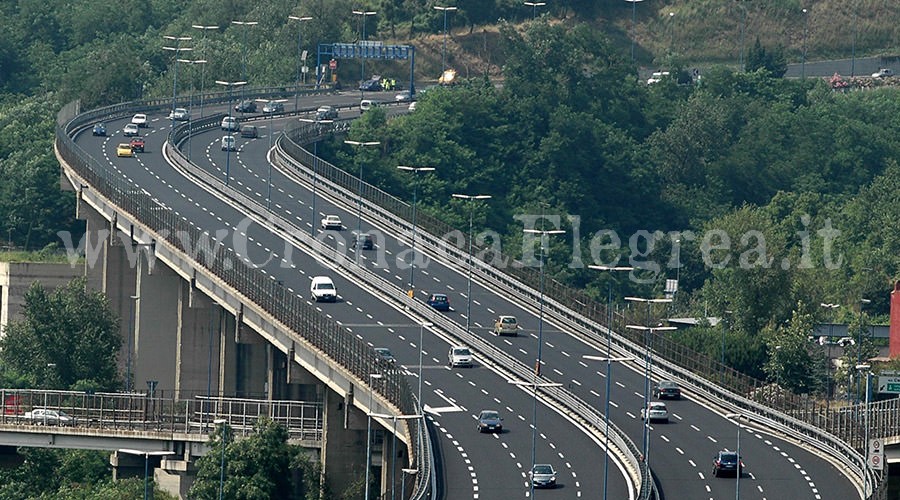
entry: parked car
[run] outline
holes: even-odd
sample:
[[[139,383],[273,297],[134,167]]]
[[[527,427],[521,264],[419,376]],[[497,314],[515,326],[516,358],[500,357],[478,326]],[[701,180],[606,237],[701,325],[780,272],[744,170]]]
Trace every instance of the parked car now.
[[[399,93],[395,95],[395,100],[398,102],[408,102],[412,100],[413,96],[413,94],[408,90]]]
[[[236,151],[236,138],[232,135],[226,135],[221,138],[221,151]]]
[[[466,346],[455,346],[450,348],[448,356],[449,358],[449,363],[451,367],[469,367],[473,366],[473,357],[471,352]]]
[[[384,90],[379,77],[373,77],[372,79],[362,82],[359,87],[359,90],[364,91],[379,91]]]
[[[477,428],[479,432],[495,432],[499,433],[502,432],[502,419],[496,410],[482,410],[479,414]]]
[[[328,302],[335,302],[337,299],[337,295],[335,286],[331,278],[324,276],[317,276],[312,279],[310,287],[311,296],[315,302],[323,301]]]
[[[676,382],[668,380],[661,380],[654,389],[654,395],[659,399],[664,399],[668,398],[673,399],[681,399],[681,390]]]
[[[332,215],[326,215],[321,221],[321,228],[324,230],[334,230],[341,231],[343,228],[342,219],[337,215]]]
[[[252,125],[243,125],[240,130],[240,136],[244,138],[258,138],[258,130],[256,126]]]
[[[640,415],[641,420],[646,419],[651,422],[656,421],[668,422],[669,418],[667,408],[664,402],[650,402],[647,408],[641,408]]]
[[[450,311],[450,303],[448,298],[446,294],[439,293],[435,293],[430,295],[426,303],[430,306],[436,310],[441,311]]]
[[[495,321],[493,333],[496,335],[501,336],[506,335],[517,336],[518,326],[516,317],[507,315],[500,315]]]
[[[184,108],[176,108],[169,114],[168,118],[177,121],[189,121],[190,117],[188,110]]]
[[[364,99],[360,101],[360,108],[361,112],[363,112],[373,108],[377,107],[381,104],[377,101],[369,99]]]
[[[240,126],[236,117],[227,116],[222,119],[221,126],[221,130],[232,131],[238,131]]]
[[[727,474],[741,474],[744,465],[735,451],[720,450],[714,458],[713,465],[712,474],[716,477]]]
[[[105,125],[102,123],[98,123],[93,126],[92,131],[92,135],[95,136],[106,136],[107,134]]]
[[[119,143],[116,148],[116,157],[133,157],[133,151],[130,143]]]
[[[892,69],[888,68],[881,68],[876,72],[871,75],[874,78],[884,78],[894,76],[894,73]]]
[[[36,408],[31,411],[25,413],[23,419],[27,422],[37,425],[47,425],[70,426],[76,425],[76,419],[63,411],[43,408]]]
[[[144,138],[140,137],[135,137],[131,139],[130,144],[131,150],[135,152],[139,152],[143,153],[145,149],[145,142]]]
[[[235,105],[234,110],[238,112],[245,113],[252,113],[257,111],[257,107],[256,103],[252,100],[244,100]]]
[[[131,123],[125,125],[122,131],[123,132],[123,136],[127,137],[131,137],[139,135],[140,131],[138,125]]]
[[[556,485],[557,474],[551,464],[535,464],[530,473],[532,483],[535,488],[554,488]]]
[[[414,112],[416,109],[416,102],[414,101],[409,103],[408,110],[410,112]]]
[[[270,101],[264,105],[262,109],[263,113],[279,113],[284,112],[284,104],[280,102]]]
[[[664,79],[670,76],[670,72],[666,71],[661,71],[659,72],[653,72],[650,78],[648,78],[647,83],[649,85],[660,82]]]
[[[385,361],[391,363],[395,363],[396,361],[390,350],[388,348],[380,347],[374,349],[379,356]]]
[[[147,114],[140,113],[133,115],[131,122],[139,127],[147,127],[149,123],[148,121]]]
[[[316,120],[338,119],[338,113],[337,109],[332,106],[322,106],[317,109],[315,117]]]

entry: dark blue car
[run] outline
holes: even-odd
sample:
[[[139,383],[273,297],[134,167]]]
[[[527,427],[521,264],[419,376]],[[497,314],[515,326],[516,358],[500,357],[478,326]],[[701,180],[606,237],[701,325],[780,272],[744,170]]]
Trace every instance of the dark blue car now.
[[[450,303],[448,297],[444,294],[436,293],[430,295],[427,301],[428,305],[439,311],[450,311]]]
[[[98,123],[93,126],[92,133],[93,136],[106,136],[107,134],[106,128],[104,124],[102,123]]]

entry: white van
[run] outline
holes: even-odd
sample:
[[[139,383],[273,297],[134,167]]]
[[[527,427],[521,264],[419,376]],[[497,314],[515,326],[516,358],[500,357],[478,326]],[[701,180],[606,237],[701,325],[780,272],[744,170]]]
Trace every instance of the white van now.
[[[377,101],[372,100],[368,99],[364,99],[360,101],[360,108],[361,112],[363,112],[373,108],[379,106],[379,102]]]
[[[232,135],[224,135],[221,140],[221,151],[236,151],[236,138]]]
[[[335,302],[337,298],[336,288],[331,278],[324,276],[316,276],[311,280],[310,290],[313,301],[317,302],[321,301],[330,302]]]

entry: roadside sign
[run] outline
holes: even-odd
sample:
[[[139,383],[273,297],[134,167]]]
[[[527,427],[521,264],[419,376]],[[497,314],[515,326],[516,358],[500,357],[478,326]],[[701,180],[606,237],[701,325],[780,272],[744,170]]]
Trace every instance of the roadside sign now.
[[[884,375],[878,377],[877,392],[881,393],[900,394],[900,377],[892,376],[882,376]]]
[[[337,62],[335,59],[331,59],[329,62],[329,67],[332,71],[337,69]]]
[[[883,470],[883,455],[884,451],[881,439],[876,439],[869,440],[869,444],[867,458],[868,467],[874,470]]]

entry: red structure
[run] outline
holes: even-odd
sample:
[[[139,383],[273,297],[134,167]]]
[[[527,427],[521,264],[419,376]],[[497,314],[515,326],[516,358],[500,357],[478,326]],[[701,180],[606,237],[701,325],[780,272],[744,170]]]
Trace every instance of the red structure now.
[[[891,293],[890,314],[890,327],[889,352],[892,359],[900,355],[900,280],[895,285],[894,289]]]

